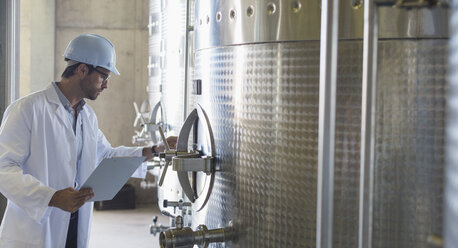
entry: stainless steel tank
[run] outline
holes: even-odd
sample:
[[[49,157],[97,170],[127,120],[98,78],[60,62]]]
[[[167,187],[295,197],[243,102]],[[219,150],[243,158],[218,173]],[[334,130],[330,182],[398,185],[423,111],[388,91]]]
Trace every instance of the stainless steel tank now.
[[[189,98],[188,106],[200,104],[208,114],[215,139],[218,170],[212,194],[206,207],[192,215],[193,228],[203,223],[210,229],[233,225],[240,235],[235,241],[210,245],[214,247],[316,247],[318,127],[320,51],[320,1],[304,0],[264,0],[200,1],[195,2],[194,33],[194,74],[191,80],[201,80],[202,93]],[[379,8],[380,34],[377,86],[376,141],[373,202],[374,206],[371,247],[427,247],[427,239],[431,234],[442,235],[442,203],[444,158],[445,78],[447,48],[448,12],[438,8],[405,10],[389,8]],[[363,9],[349,1],[341,2],[338,56],[334,196],[333,247],[357,247],[360,173],[361,93],[363,50]]]
[[[202,95],[196,97],[196,102],[203,106],[210,117],[215,136],[218,161],[223,171],[217,174],[215,186],[206,211],[194,214],[193,224],[205,223],[210,229],[224,226],[232,221],[243,235],[229,247],[316,247],[317,166],[318,143],[319,37],[320,7],[317,1],[216,1],[212,3],[197,0],[195,24],[196,56],[194,79],[202,79]],[[438,9],[416,10],[380,9],[379,69],[377,87],[377,140],[374,201],[373,247],[424,247],[430,234],[442,234],[442,203],[440,199],[443,181],[444,116],[447,21],[446,11]],[[341,11],[337,95],[336,143],[333,247],[356,247],[358,243],[359,167],[361,116],[362,9],[352,9],[349,3],[341,3]]]
[[[148,90],[148,98],[152,109],[160,101],[162,108],[162,120],[166,123],[165,136],[177,135],[185,118],[185,83],[186,65],[185,61],[186,41],[186,0],[173,1],[173,5],[170,1],[160,0],[150,0],[149,26],[149,56],[148,73],[149,77]],[[182,213],[175,208],[171,207],[164,207],[163,200],[174,201],[178,201],[183,198],[182,191],[179,183],[176,179],[176,173],[171,170],[169,170],[162,187],[158,187],[158,205],[161,212],[175,216]],[[159,172],[155,172],[161,175],[163,168]]]
[[[185,62],[186,16],[186,0],[174,1],[173,4],[169,1],[160,1],[161,5],[161,40],[160,44],[161,54],[161,83],[162,101],[167,117],[167,123],[170,127],[170,129],[176,132],[180,130],[183,121],[185,117],[185,88],[184,84],[185,78]]]
[[[161,100],[162,63],[162,58],[161,43],[162,39],[161,30],[161,8],[160,1],[150,1],[149,19],[148,28],[149,33],[148,48],[148,66],[147,64],[148,72],[148,87],[147,85],[148,98],[150,105],[150,109],[152,109],[156,103]]]
[[[377,102],[376,155],[373,225],[373,247],[425,247],[427,238],[433,235],[442,235],[443,213],[444,154],[445,150],[444,136],[445,115],[447,47],[447,41],[439,39],[426,39],[422,40],[384,41],[380,42],[380,52],[383,57],[379,66]]]

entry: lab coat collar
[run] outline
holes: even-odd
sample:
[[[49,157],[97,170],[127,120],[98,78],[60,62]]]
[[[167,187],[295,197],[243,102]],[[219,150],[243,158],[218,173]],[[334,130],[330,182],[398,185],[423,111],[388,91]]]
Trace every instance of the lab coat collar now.
[[[70,102],[69,101],[60,89],[59,86],[59,82],[52,82],[52,84],[57,94],[59,99],[64,106],[67,110],[67,111],[71,111],[72,107]],[[81,99],[79,103],[77,105],[77,111],[80,112],[86,103],[84,99]]]
[[[44,89],[46,97],[50,103],[52,103],[56,105],[56,112],[55,112],[58,117],[58,119],[70,130],[74,130],[72,129],[72,125],[70,122],[68,118],[66,118],[66,111],[67,111],[59,98],[58,94],[53,84],[51,82],[45,90]],[[81,112],[85,113],[86,106],[84,105],[81,110]]]
[[[64,107],[61,100],[60,99],[54,85],[55,82],[51,82],[45,90],[46,98],[47,96],[48,101],[56,104],[60,106]],[[83,98],[81,111],[85,109],[86,105],[86,103]]]
[[[45,93],[47,98],[49,102],[54,103],[58,105],[62,105],[55,89],[52,83],[51,82],[45,90]]]

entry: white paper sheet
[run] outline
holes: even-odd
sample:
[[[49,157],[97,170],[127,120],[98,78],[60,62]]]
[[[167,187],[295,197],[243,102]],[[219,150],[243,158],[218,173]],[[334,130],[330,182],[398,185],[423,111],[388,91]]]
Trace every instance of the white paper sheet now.
[[[115,157],[111,158],[104,159],[88,178],[82,185],[79,189],[86,188],[92,188],[94,192],[94,197],[88,201],[94,201],[111,200],[119,191],[129,178],[142,163],[146,157]]]

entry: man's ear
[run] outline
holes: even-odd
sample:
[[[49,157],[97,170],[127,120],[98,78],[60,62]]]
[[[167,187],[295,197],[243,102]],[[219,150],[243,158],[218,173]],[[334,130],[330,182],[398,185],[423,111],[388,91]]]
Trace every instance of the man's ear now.
[[[81,78],[87,76],[89,70],[86,64],[81,63],[76,69],[76,74]]]

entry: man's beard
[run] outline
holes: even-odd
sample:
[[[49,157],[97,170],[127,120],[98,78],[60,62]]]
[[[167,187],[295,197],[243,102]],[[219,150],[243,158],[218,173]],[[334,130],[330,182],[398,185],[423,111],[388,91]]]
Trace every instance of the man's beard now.
[[[98,96],[99,90],[96,88],[90,87],[91,82],[90,81],[86,81],[81,83],[83,92],[84,92],[85,98],[92,100],[96,100],[96,99]]]

